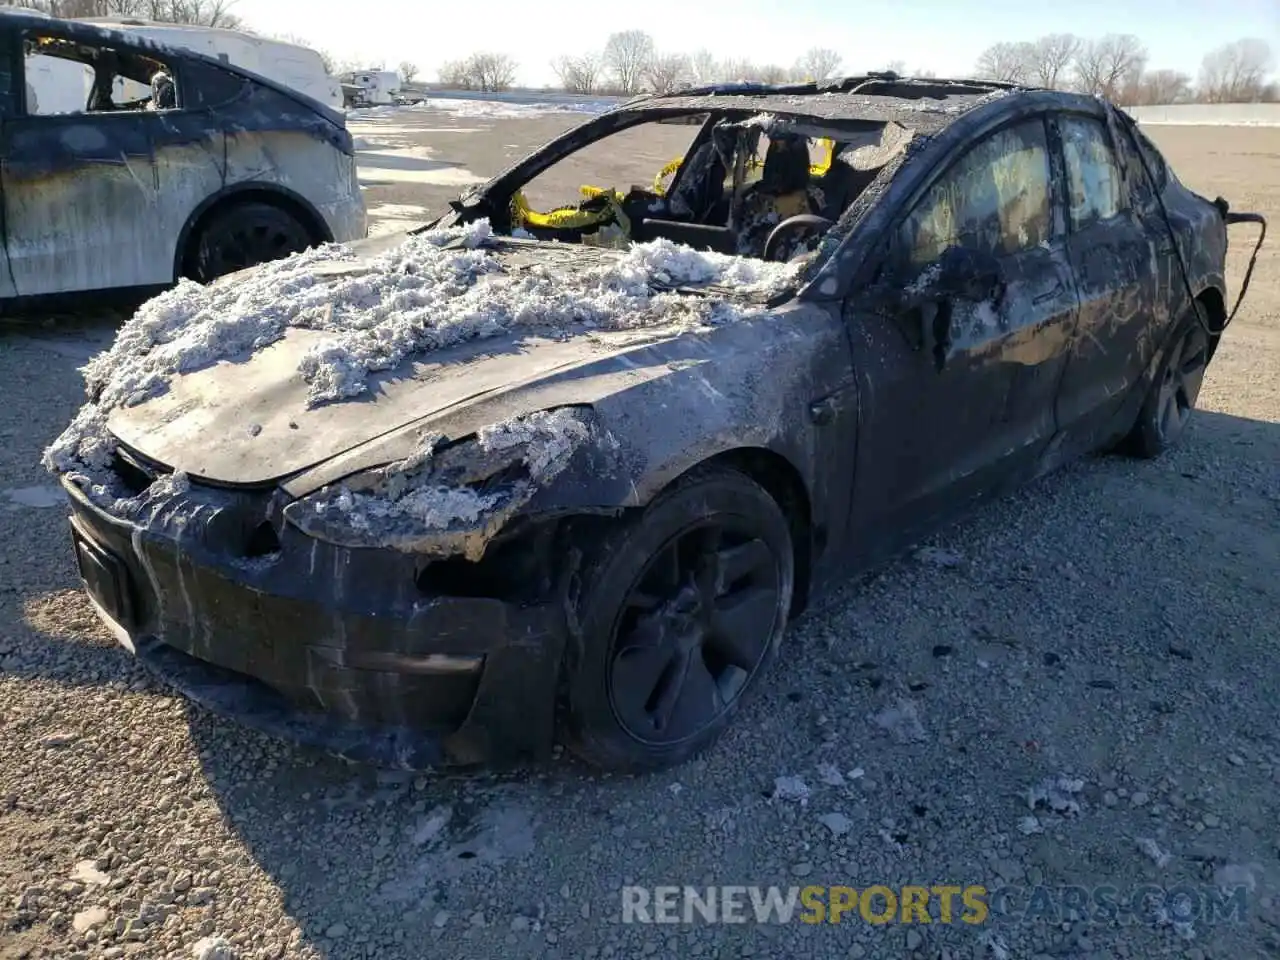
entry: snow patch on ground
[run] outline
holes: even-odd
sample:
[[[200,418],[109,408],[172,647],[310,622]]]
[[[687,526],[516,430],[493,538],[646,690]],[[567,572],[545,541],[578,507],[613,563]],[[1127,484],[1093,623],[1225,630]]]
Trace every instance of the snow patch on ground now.
[[[1062,816],[1075,816],[1080,814],[1081,806],[1077,798],[1083,790],[1085,784],[1084,780],[1063,775],[1055,778],[1047,778],[1031,788],[1027,795],[1028,805],[1031,810],[1046,809]]]
[[[495,99],[436,97],[415,104],[351,109],[347,115],[354,121],[403,113],[435,111],[449,113],[462,117],[490,119],[509,119],[528,118],[558,113],[597,114],[616,106],[616,100],[571,100],[531,99],[523,101]]]
[[[8,509],[13,510],[25,508],[41,509],[59,507],[65,504],[66,498],[61,488],[56,486],[31,486],[0,491],[9,502]]]
[[[724,297],[768,297],[793,282],[801,267],[696,251],[664,240],[636,245],[618,257],[538,263],[510,270],[492,244],[489,222],[482,220],[468,225],[419,233],[374,259],[362,261],[346,246],[330,244],[203,286],[186,281],[146,303],[120,331],[113,345],[83,367],[89,401],[45,452],[44,464],[53,473],[83,475],[108,470],[116,447],[105,425],[111,410],[162,395],[172,377],[261,350],[293,327],[324,331],[329,337],[302,357],[298,373],[308,384],[310,406],[365,393],[368,374],[394,367],[407,357],[523,328],[556,337],[598,329],[627,329],[678,324],[693,329],[759,314],[764,308]],[[723,297],[686,296],[665,288],[711,286]],[[459,500],[452,507],[465,513],[468,505]]]

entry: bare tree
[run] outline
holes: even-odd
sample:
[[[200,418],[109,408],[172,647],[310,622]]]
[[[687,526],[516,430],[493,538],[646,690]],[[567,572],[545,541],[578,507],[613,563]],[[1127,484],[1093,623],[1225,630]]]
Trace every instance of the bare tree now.
[[[230,28],[242,27],[241,21],[230,11],[236,0],[17,0],[3,5],[24,7],[64,18],[109,17],[130,17],[156,21]]]
[[[653,38],[641,30],[627,30],[610,35],[605,45],[603,57],[614,84],[621,92],[631,94],[639,91],[647,70],[655,54]]]
[[[399,67],[399,73],[403,82],[410,85],[420,73],[420,68],[416,63],[406,60],[401,63]]]
[[[750,82],[759,80],[759,68],[748,60],[742,59],[728,59],[718,65],[716,72],[716,79],[721,82],[735,83],[740,82]]]
[[[887,62],[880,70],[883,71],[893,73],[899,76],[907,76],[906,60],[899,59],[895,59]]]
[[[319,56],[326,72],[330,77],[337,76],[342,72],[341,67],[341,63],[337,56],[330,51],[326,50],[316,50]]]
[[[1242,39],[1212,51],[1204,57],[1201,69],[1199,87],[1201,97],[1210,102],[1253,102],[1264,99],[1267,91],[1267,77],[1274,63],[1270,45],[1262,39]]]
[[[694,53],[690,59],[690,68],[693,81],[700,85],[712,83],[721,78],[720,71],[721,67],[710,52],[704,48]]]
[[[1066,86],[1071,68],[1081,45],[1081,40],[1073,34],[1060,33],[1042,36],[1031,44],[1028,79],[1043,87],[1051,89],[1061,89]]]
[[[989,47],[980,54],[976,64],[976,70],[979,77],[1009,83],[1026,83],[1030,81],[1034,56],[1034,44],[1023,42],[1000,42]]]
[[[777,64],[765,64],[756,68],[757,79],[761,82],[767,84],[779,84],[784,83],[790,78],[790,72],[787,68]]]
[[[797,60],[793,72],[795,79],[802,81],[819,81],[835,76],[841,67],[842,59],[839,53],[832,49],[815,47],[809,50]]]
[[[655,54],[651,59],[645,72],[645,76],[650,87],[655,93],[668,93],[689,85],[691,74],[691,65],[688,57],[683,54]]]
[[[447,88],[466,89],[472,89],[472,78],[468,61],[460,60],[444,62],[438,70],[438,78],[440,83]]]
[[[562,56],[553,60],[551,66],[559,78],[563,89],[569,93],[588,94],[597,91],[602,69],[602,63],[599,54],[589,53],[578,57]]]
[[[1138,104],[1162,105],[1186,102],[1191,99],[1192,89],[1190,76],[1185,73],[1169,69],[1162,69],[1144,73],[1141,77],[1133,103]]]
[[[480,52],[472,55],[466,62],[466,68],[472,84],[476,88],[485,92],[500,92],[509,89],[514,82],[517,66],[516,61],[506,53]]]
[[[1137,90],[1147,59],[1147,50],[1135,35],[1110,34],[1101,38],[1082,42],[1075,58],[1074,69],[1078,89],[1082,92],[1103,97],[1124,105],[1132,93]]]

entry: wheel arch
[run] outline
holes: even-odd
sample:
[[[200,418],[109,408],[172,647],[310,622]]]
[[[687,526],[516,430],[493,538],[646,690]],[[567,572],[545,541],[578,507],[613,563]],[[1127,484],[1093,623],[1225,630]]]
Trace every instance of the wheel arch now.
[[[727,451],[710,459],[707,464],[739,470],[761,485],[779,505],[791,528],[795,567],[795,582],[791,613],[793,619],[806,609],[811,595],[814,554],[812,505],[809,491],[801,473],[790,460],[773,450],[759,447],[748,447]]]
[[[649,498],[650,502],[666,490],[671,488],[692,474],[714,469],[731,469],[746,476],[761,486],[779,506],[791,530],[795,570],[794,594],[791,609],[791,618],[796,617],[806,609],[811,592],[814,555],[813,526],[811,497],[802,473],[789,459],[776,451],[765,447],[738,447],[719,452],[693,464],[669,480]]]
[[[266,203],[291,215],[304,225],[314,245],[333,241],[333,234],[326,220],[314,206],[301,195],[279,184],[260,182],[251,182],[228,186],[206,198],[189,216],[179,235],[175,250],[174,263],[174,282],[187,275],[187,268],[194,244],[204,228],[217,216],[235,207],[250,203]]]
[[[1202,289],[1194,298],[1207,315],[1205,318],[1208,322],[1211,329],[1221,331],[1227,320],[1227,312],[1224,292],[1214,284]],[[1221,340],[1221,333],[1210,336],[1209,358],[1211,359]]]

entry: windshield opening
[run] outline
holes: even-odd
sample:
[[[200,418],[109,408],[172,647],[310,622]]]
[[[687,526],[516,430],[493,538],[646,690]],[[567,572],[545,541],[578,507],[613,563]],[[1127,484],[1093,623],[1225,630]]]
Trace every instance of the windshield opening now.
[[[657,118],[612,133],[572,151],[510,192],[508,217],[496,218],[500,231],[516,237],[624,249],[633,243],[665,238],[694,247],[754,259],[789,261],[811,255],[831,228],[911,136],[909,131],[895,123],[861,124],[856,131],[805,119],[767,116],[688,114]]]

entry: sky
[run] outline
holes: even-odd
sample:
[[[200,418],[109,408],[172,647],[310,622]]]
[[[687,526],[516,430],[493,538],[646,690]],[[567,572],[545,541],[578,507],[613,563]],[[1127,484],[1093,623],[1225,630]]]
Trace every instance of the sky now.
[[[420,65],[420,79],[431,82],[440,64],[481,49],[511,54],[519,64],[517,83],[535,86],[556,83],[549,62],[558,55],[602,48],[610,31],[637,28],[649,32],[661,52],[690,52],[704,47],[717,56],[788,65],[814,45],[835,49],[844,57],[843,70],[853,73],[902,60],[909,70],[928,69],[942,76],[969,76],[980,52],[995,42],[1033,39],[1048,33],[1067,32],[1090,37],[1113,33],[1134,33],[1148,45],[1150,69],[1173,68],[1195,75],[1206,51],[1246,36],[1266,39],[1280,59],[1280,0],[958,0],[728,0],[698,0],[630,5],[574,0],[485,0],[457,3],[425,0],[235,0],[232,10],[257,31],[294,36],[345,61],[384,61],[390,70],[406,59]]]

